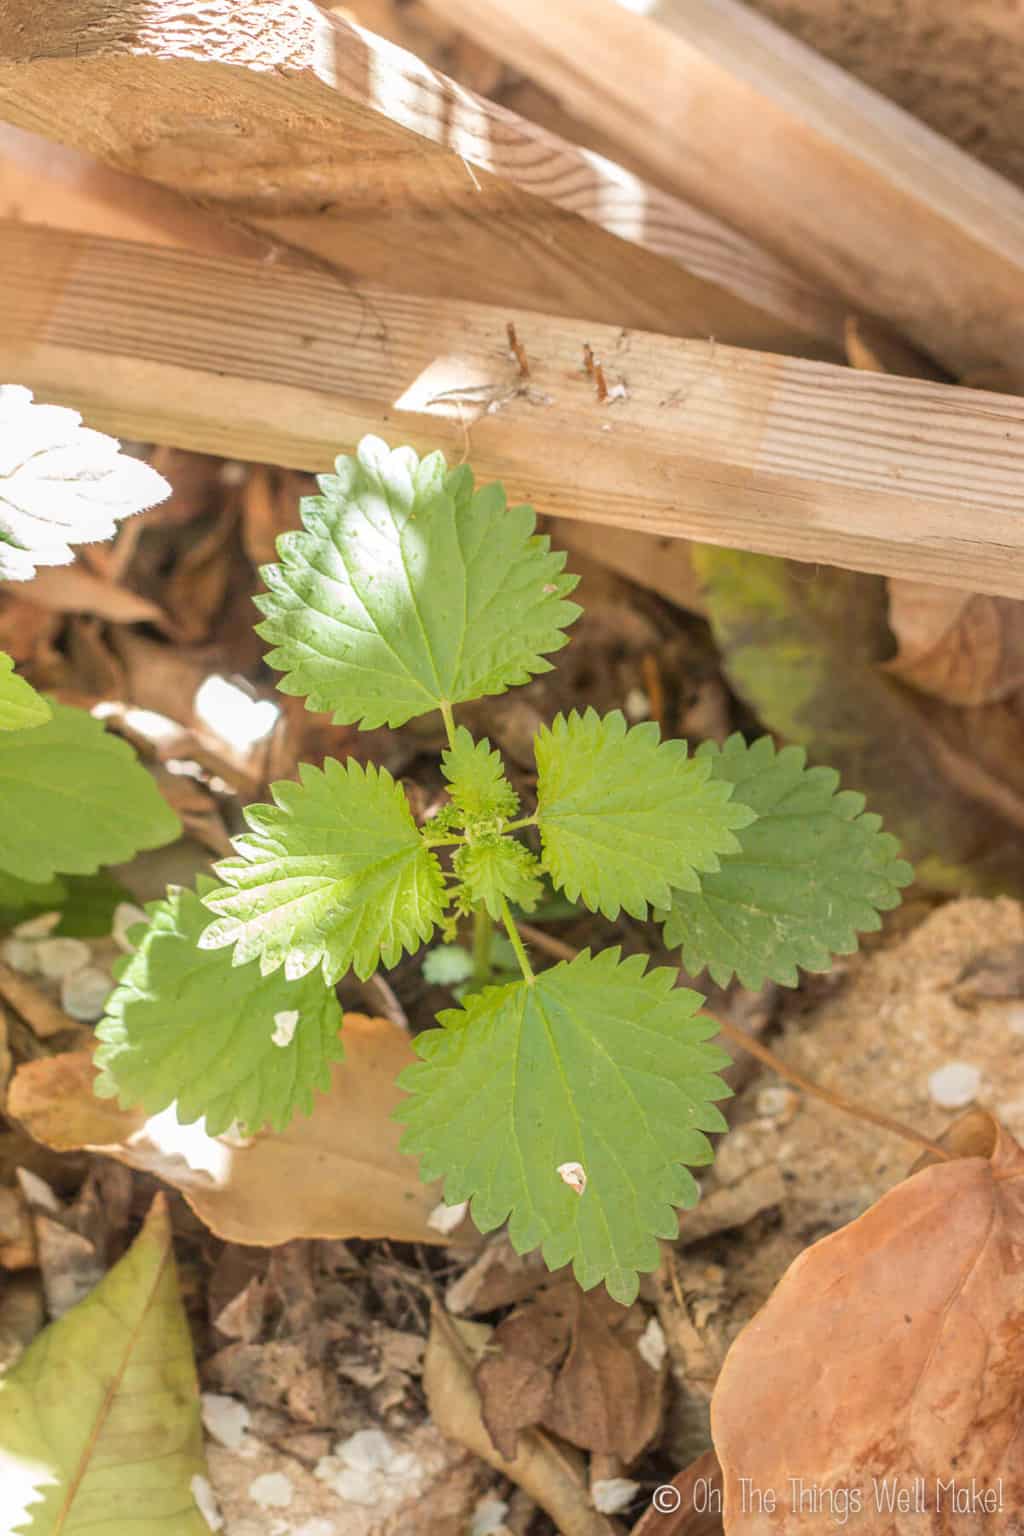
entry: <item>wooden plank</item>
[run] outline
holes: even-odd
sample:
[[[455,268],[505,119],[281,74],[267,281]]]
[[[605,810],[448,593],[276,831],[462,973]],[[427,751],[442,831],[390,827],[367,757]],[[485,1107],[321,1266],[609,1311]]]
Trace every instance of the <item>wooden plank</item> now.
[[[430,0],[430,7],[560,95],[572,112],[615,136],[660,184],[728,221],[870,314],[883,317],[960,377],[1003,366],[1016,388],[1024,388],[1024,193],[736,0],[670,0],[663,11],[672,28],[604,0]]]
[[[320,10],[311,0],[59,0],[4,0],[0,7],[0,118],[185,194],[244,226],[311,253],[356,283],[371,281],[427,297],[467,298],[819,356],[841,357],[844,306],[712,217],[647,187],[634,176],[459,87],[399,48]]]
[[[512,315],[529,359],[530,377],[523,378],[504,334],[509,310],[345,287],[328,275],[0,222],[0,278],[7,312],[0,338],[0,375],[82,410],[96,427],[130,439],[163,442],[237,458],[322,470],[367,431],[461,458],[546,513],[1024,598],[1024,400],[520,311]],[[610,396],[603,404],[581,361],[586,340],[602,361]]]

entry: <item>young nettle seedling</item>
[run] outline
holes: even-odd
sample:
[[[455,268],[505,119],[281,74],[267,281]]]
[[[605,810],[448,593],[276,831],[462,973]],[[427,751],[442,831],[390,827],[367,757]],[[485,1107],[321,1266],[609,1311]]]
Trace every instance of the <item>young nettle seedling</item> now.
[[[405,1144],[428,1181],[442,1176],[448,1203],[466,1201],[483,1232],[507,1221],[517,1251],[540,1247],[551,1268],[571,1262],[582,1287],[603,1283],[625,1303],[658,1260],[657,1239],[677,1233],[676,1207],[693,1205],[699,1192],[689,1169],[712,1161],[707,1133],[726,1129],[716,1103],[729,1092],[717,1073],[728,1062],[697,992],[676,986],[677,974],[609,949],[535,972],[511,910],[530,911],[541,894],[541,878],[605,917],[656,915],[692,974],[707,966],[717,981],[796,983],[797,966],[822,970],[895,904],[912,873],[859,795],[837,792],[837,775],[765,740],[688,748],[648,723],[629,728],[620,712],[560,715],[536,736],[537,803],[521,805],[497,751],[455,722],[458,705],[502,692],[546,670],[580,610],[568,599],[575,583],[525,507],[508,508],[500,485],[476,486],[469,470],[367,437],[300,507],[305,530],[282,536],[259,603],[281,689],[343,724],[394,727],[439,710],[449,742],[441,762],[450,797],[440,815],[418,827],[403,789],[383,770],[330,760],[272,788],[273,803],[247,809],[248,830],[210,880],[155,905],[99,1029],[99,1091],[157,1112],[176,1100],[181,1120],[205,1116],[208,1129],[281,1127],[327,1083],[329,1063],[342,1055],[335,985],[350,969],[363,979],[472,912],[479,933],[500,922],[518,958],[520,979],[476,991],[415,1040],[420,1062],[403,1074]]]

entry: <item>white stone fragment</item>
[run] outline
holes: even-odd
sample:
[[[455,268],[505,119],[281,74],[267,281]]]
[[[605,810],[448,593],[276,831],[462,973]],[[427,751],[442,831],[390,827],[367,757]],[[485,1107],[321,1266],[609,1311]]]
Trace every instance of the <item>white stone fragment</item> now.
[[[651,1317],[637,1342],[637,1350],[641,1357],[652,1370],[659,1371],[666,1357],[667,1347],[664,1332],[657,1317]]]
[[[650,699],[646,691],[639,687],[634,686],[627,691],[623,704],[625,714],[632,723],[648,719],[651,711]]]
[[[214,1532],[220,1531],[224,1526],[224,1520],[220,1512],[211,1484],[205,1476],[196,1473],[191,1479],[190,1488],[195,1502],[209,1529]]]
[[[505,1529],[504,1522],[509,1510],[508,1502],[489,1493],[480,1499],[476,1505],[471,1520],[468,1536],[494,1536]]]
[[[32,975],[38,971],[37,947],[35,943],[21,938],[10,937],[0,947],[0,958],[12,969],[24,975]]]
[[[248,1489],[248,1497],[261,1508],[286,1508],[290,1506],[294,1495],[294,1488],[292,1482],[285,1474],[279,1472],[264,1473],[253,1480]]]
[[[587,1182],[586,1172],[581,1164],[577,1162],[567,1162],[558,1166],[556,1171],[564,1183],[581,1197],[585,1190]]]
[[[300,1015],[298,1010],[281,1010],[274,1014],[274,1023],[275,1027],[272,1036],[272,1044],[281,1047],[287,1047],[293,1039]]]
[[[943,1108],[954,1109],[966,1107],[975,1100],[981,1084],[981,1073],[978,1068],[963,1062],[951,1062],[933,1072],[928,1079],[929,1094],[934,1103]]]
[[[130,943],[127,936],[129,930],[138,924],[147,922],[146,914],[143,909],[133,903],[123,902],[116,907],[113,918],[112,937],[120,949],[127,953],[134,952],[135,946]]]
[[[447,1205],[443,1200],[434,1207],[427,1219],[428,1226],[446,1235],[454,1231],[464,1220],[468,1209],[468,1202],[464,1201],[454,1205]]]
[[[761,1089],[756,1096],[756,1110],[758,1115],[772,1118],[787,1117],[791,1118],[791,1112],[795,1106],[797,1097],[791,1089],[781,1085],[771,1085]]]
[[[36,915],[17,925],[13,931],[14,935],[19,938],[34,940],[47,937],[60,921],[61,913],[57,910]]]
[[[201,1409],[202,1421],[209,1434],[224,1447],[235,1450],[241,1446],[249,1428],[251,1420],[249,1408],[239,1400],[227,1395],[204,1391],[201,1395]]]
[[[61,987],[61,1007],[70,1017],[83,1022],[92,1022],[102,1018],[106,1002],[113,988],[113,983],[109,974],[97,967],[88,966],[65,977]]]
[[[420,1491],[423,1481],[423,1467],[414,1453],[396,1451],[387,1436],[380,1430],[370,1429],[357,1432],[335,1446],[333,1455],[321,1458],[315,1469],[315,1476],[333,1489],[339,1497],[353,1503],[369,1506],[381,1504],[397,1505],[414,1496]]]
[[[54,980],[62,980],[89,965],[91,958],[91,951],[88,944],[79,939],[66,937],[52,937],[40,941],[37,947],[37,958],[40,971],[44,977]]]
[[[640,1489],[639,1483],[623,1478],[596,1480],[591,1487],[592,1501],[596,1510],[602,1514],[613,1515],[624,1509],[633,1501]]]

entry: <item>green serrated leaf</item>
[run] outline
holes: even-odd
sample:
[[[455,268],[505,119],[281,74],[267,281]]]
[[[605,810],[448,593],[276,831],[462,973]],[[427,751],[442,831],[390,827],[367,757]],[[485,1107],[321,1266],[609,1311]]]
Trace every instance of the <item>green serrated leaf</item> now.
[[[614,920],[622,907],[633,917],[645,918],[649,906],[668,906],[673,888],[699,890],[698,872],[717,870],[720,857],[740,848],[733,831],[750,823],[754,813],[746,807],[730,803],[731,785],[711,779],[710,765],[688,757],[684,741],[661,741],[657,725],[648,722],[629,729],[619,710],[602,718],[590,708],[585,715],[556,716],[550,729],[542,728],[536,739],[538,822],[541,831],[544,866],[567,895]]]
[[[540,898],[543,889],[537,860],[526,847],[508,836],[489,841],[471,844],[458,849],[453,859],[453,871],[463,886],[458,898],[459,910],[467,911],[482,903],[493,920],[502,917],[502,898],[515,903],[522,910],[529,912]]]
[[[116,910],[122,904],[133,904],[135,899],[132,893],[108,871],[102,869],[98,874],[86,876],[69,876],[64,883],[66,887],[63,899],[52,904],[61,910],[61,918],[54,931],[55,935],[88,938],[101,938],[111,934]]]
[[[138,853],[176,840],[182,827],[130,746],[110,733],[86,711],[54,703],[52,719],[34,728],[0,733],[0,868],[24,880],[42,883],[57,873],[93,874],[101,864],[123,863]]]
[[[423,1060],[403,1073],[398,1083],[413,1096],[397,1113],[408,1126],[402,1147],[420,1158],[423,1179],[444,1176],[447,1203],[471,1199],[473,1220],[484,1233],[510,1218],[510,1238],[518,1253],[540,1246],[550,1268],[571,1262],[584,1289],[604,1281],[612,1297],[628,1304],[637,1294],[637,1271],[653,1271],[660,1258],[656,1239],[675,1237],[679,1226],[673,1207],[695,1204],[698,1186],[683,1164],[704,1165],[713,1157],[705,1132],[727,1128],[713,1102],[730,1094],[716,1073],[730,1058],[708,1042],[717,1026],[699,1013],[700,994],[675,987],[671,969],[646,971],[642,956],[620,962],[617,949],[593,957],[587,952],[526,982],[485,990],[463,1008],[440,1015],[441,1029],[423,1032],[414,1043]],[[579,1195],[565,1179],[574,1163],[581,1166],[586,1187]]]
[[[404,792],[387,771],[328,759],[321,770],[302,764],[299,781],[271,785],[275,806],[248,806],[244,815],[252,833],[233,840],[239,857],[219,862],[214,869],[226,884],[203,899],[218,918],[201,936],[204,949],[233,945],[236,966],[258,957],[264,976],[283,965],[288,979],[297,979],[320,967],[329,986],[352,967],[363,980],[382,962],[389,966],[427,940],[442,917],[445,902],[444,879],[440,864],[420,838]]]
[[[199,949],[198,942],[211,917],[200,898],[214,887],[212,881],[201,876],[196,892],[171,887],[167,899],[148,906],[150,921],[134,954],[127,958],[95,1034],[102,1043],[94,1058],[100,1073],[94,1088],[100,1097],[118,1097],[123,1108],[140,1104],[152,1115],[176,1101],[178,1122],[186,1124],[205,1116],[206,1130],[215,1136],[236,1122],[251,1135],[266,1125],[280,1132],[298,1112],[312,1113],[314,1091],[330,1088],[330,1063],[342,1059],[341,1010],[335,995],[316,974],[296,981],[261,976],[257,963],[235,966],[228,951]]]
[[[24,679],[14,673],[14,663],[12,658],[0,650],[0,731],[31,728],[44,723],[52,717],[51,704]]]
[[[179,1296],[165,1196],[156,1199],[133,1245],[89,1296],[44,1330],[0,1382],[0,1500],[7,1530],[27,1536],[207,1536],[210,1530],[192,1495],[193,1480],[205,1475],[197,1380],[187,1319]]]
[[[797,969],[827,971],[833,956],[855,952],[858,933],[880,928],[879,913],[899,905],[901,889],[913,879],[913,868],[898,857],[898,840],[880,830],[880,817],[863,813],[864,797],[853,792],[838,792],[838,774],[825,767],[807,768],[805,750],[790,745],[777,753],[769,736],[748,746],[737,733],[721,748],[708,741],[697,752],[696,759],[709,764],[715,780],[734,786],[734,798],[755,810],[757,819],[739,832],[740,852],[723,859],[720,871],[702,876],[700,892],[675,892],[665,919],[665,940],[671,947],[682,946],[683,967],[694,976],[706,966],[715,981],[725,986],[735,973],[745,986],[756,989],[767,979],[791,986],[798,982]]]
[[[269,591],[255,600],[265,617],[257,632],[275,646],[266,661],[285,674],[279,685],[284,693],[306,697],[309,709],[333,712],[335,722],[396,726],[439,707],[502,692],[551,667],[542,657],[567,643],[563,630],[581,611],[565,599],[577,580],[563,573],[564,555],[550,553],[548,538],[534,536],[535,516],[529,507],[507,508],[503,489],[495,483],[472,493],[472,476],[464,470],[446,478],[444,458],[437,452],[420,462],[411,448],[389,449],[379,438],[366,437],[353,457],[338,458],[335,475],[319,478],[321,495],[303,500],[300,508],[305,531],[286,534],[278,542],[279,563],[261,571]]]
[[[490,818],[508,819],[514,816],[519,806],[519,799],[506,777],[500,753],[492,749],[487,738],[476,742],[464,727],[458,727],[455,734],[455,744],[442,755],[442,770],[451,787],[450,792],[452,801],[465,819],[476,820]]]
[[[452,987],[468,980],[473,975],[474,965],[472,956],[466,948],[457,944],[441,944],[432,949],[424,956],[422,966],[423,977],[429,984]]]

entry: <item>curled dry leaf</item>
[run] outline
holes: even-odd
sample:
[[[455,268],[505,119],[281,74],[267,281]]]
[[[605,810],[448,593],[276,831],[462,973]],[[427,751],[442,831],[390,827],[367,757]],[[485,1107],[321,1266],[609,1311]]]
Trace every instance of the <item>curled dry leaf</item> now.
[[[966,593],[911,580],[889,579],[889,622],[899,645],[898,655],[885,665],[885,669],[917,689],[966,708],[1001,700],[1020,689],[1024,681],[1024,603],[1010,598]]]
[[[721,1514],[722,1498],[722,1476],[715,1452],[709,1449],[675,1477],[670,1485],[663,1485],[656,1491],[650,1506],[632,1530],[631,1536],[724,1536]]]
[[[654,1437],[661,1422],[665,1368],[652,1369],[637,1348],[648,1319],[642,1307],[625,1308],[611,1300],[603,1290],[583,1293],[569,1276],[546,1287],[536,1299],[517,1309],[497,1327],[476,1377],[488,1430],[502,1455],[514,1456],[520,1430],[539,1423],[564,1439],[591,1452],[616,1455],[628,1466]]]
[[[201,1221],[225,1241],[270,1246],[301,1237],[386,1237],[394,1240],[438,1244],[448,1240],[427,1224],[440,1196],[438,1186],[420,1184],[415,1161],[399,1151],[400,1127],[390,1118],[400,1096],[394,1078],[415,1059],[408,1035],[386,1020],[349,1013],[344,1024],[345,1059],[332,1069],[332,1090],[316,1097],[312,1116],[297,1118],[284,1133],[260,1135],[242,1149],[206,1137],[200,1126],[178,1127],[170,1111],[147,1122],[143,1111],[123,1111],[92,1094],[94,1071],[89,1051],[59,1055],[24,1064],[11,1082],[8,1110],[39,1141],[58,1150],[89,1148],[159,1177],[180,1190]]]
[[[593,1508],[589,1496],[583,1459],[579,1452],[556,1444],[542,1430],[529,1430],[521,1437],[516,1455],[508,1460],[496,1449],[483,1422],[480,1400],[472,1374],[491,1333],[484,1325],[453,1320],[439,1307],[434,1308],[425,1361],[423,1380],[432,1419],[443,1434],[462,1445],[521,1487],[551,1517],[562,1536],[615,1536],[620,1527]]]
[[[84,565],[74,564],[65,567],[37,572],[31,590],[32,601],[42,607],[56,612],[93,615],[116,623],[127,624],[148,622],[170,629],[168,617],[158,605],[114,581],[89,571]]]
[[[884,1196],[860,1218],[806,1250],[791,1266],[767,1303],[734,1343],[726,1359],[712,1402],[712,1433],[725,1481],[725,1524],[730,1536],[805,1536],[814,1522],[796,1496],[808,1489],[821,1530],[837,1519],[850,1536],[913,1530],[914,1536],[1006,1536],[1019,1530],[1019,1512],[1024,1505],[1024,1306],[1021,1289],[1024,1248],[1024,1151],[988,1117],[989,1135],[974,1115],[952,1150],[969,1154],[924,1168]]]

